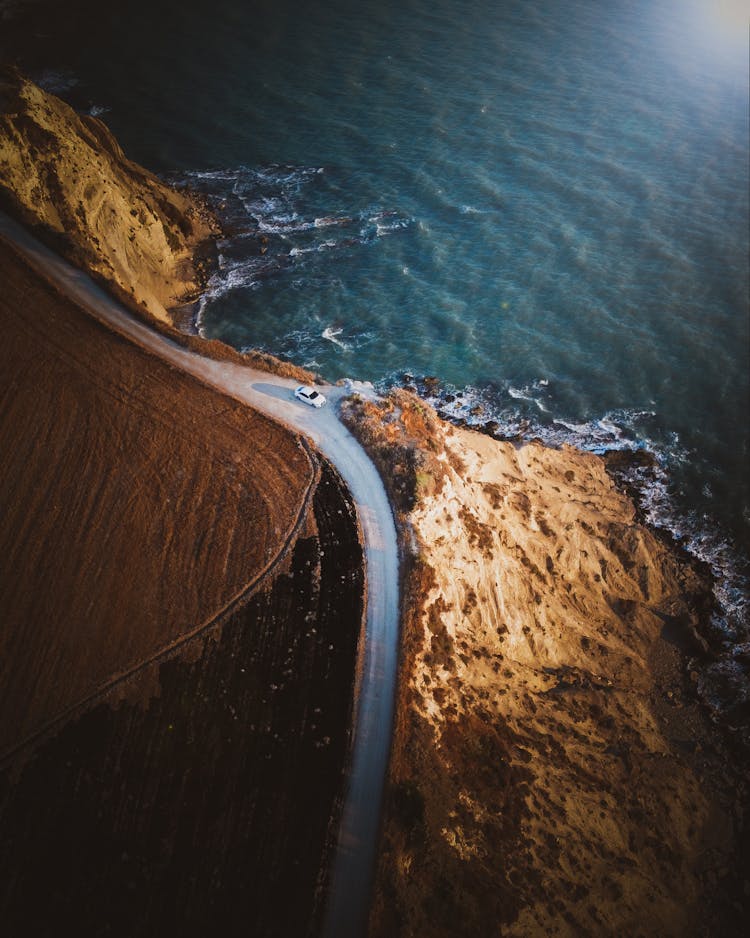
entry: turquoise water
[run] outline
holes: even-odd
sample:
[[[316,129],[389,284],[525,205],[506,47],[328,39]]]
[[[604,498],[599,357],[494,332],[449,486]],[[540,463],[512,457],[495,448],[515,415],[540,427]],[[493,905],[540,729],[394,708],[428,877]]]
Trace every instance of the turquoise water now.
[[[134,159],[221,198],[230,233],[221,246],[222,265],[200,310],[200,329],[240,347],[260,346],[336,379],[347,375],[387,384],[407,373],[436,376],[460,398],[446,406],[464,416],[477,401],[505,426],[555,442],[568,441],[592,448],[645,447],[657,453],[665,473],[648,488],[650,513],[723,572],[726,609],[740,615],[747,594],[737,575],[750,546],[750,491],[748,487],[748,104],[747,33],[739,3],[677,0],[539,0],[493,3],[410,0],[351,3],[332,0],[319,9],[300,2],[128,3],[120,11],[80,0],[62,5],[38,1],[20,33],[4,26],[3,52],[18,55],[34,75],[81,108],[101,113]]]

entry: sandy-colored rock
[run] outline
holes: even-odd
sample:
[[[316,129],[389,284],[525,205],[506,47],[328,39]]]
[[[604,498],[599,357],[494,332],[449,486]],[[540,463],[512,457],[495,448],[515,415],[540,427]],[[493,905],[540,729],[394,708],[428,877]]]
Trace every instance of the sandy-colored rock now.
[[[212,358],[239,362],[309,384],[317,378],[311,372],[257,350],[242,353],[216,339],[207,340],[195,335],[186,323],[186,311],[199,292],[215,257],[213,237],[219,232],[219,223],[199,199],[187,191],[174,189],[137,164],[125,158],[119,145],[100,119],[77,115],[68,105],[29,82],[12,69],[0,68],[0,207],[33,230],[34,234],[84,271],[149,324],[173,340]]]
[[[46,92],[10,69],[0,72],[0,205],[55,245],[66,257],[105,283],[132,306],[141,307],[158,320],[170,322],[169,310],[196,296],[201,278],[195,255],[217,231],[216,222],[196,199],[163,183],[157,177],[128,159],[104,123],[97,118],[79,115],[60,99]]]
[[[411,452],[412,480],[398,480],[403,538],[412,555],[403,628],[402,668],[383,845],[372,924],[372,936],[689,935],[698,921],[706,877],[707,831],[721,816],[680,745],[696,743],[695,709],[681,705],[680,675],[661,636],[665,622],[688,633],[704,582],[636,520],[633,504],[613,486],[600,458],[568,447],[558,451],[534,444],[519,447],[443,423],[421,401],[401,391],[385,405],[353,404],[351,421],[387,472],[388,454]]]

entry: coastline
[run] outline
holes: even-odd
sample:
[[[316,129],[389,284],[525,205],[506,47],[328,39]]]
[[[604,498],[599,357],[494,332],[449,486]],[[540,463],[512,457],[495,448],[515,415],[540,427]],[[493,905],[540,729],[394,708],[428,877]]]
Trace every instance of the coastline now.
[[[740,751],[750,752],[750,724],[747,705],[750,683],[744,664],[744,649],[750,639],[750,559],[740,544],[734,543],[709,515],[694,517],[677,503],[664,454],[629,438],[612,427],[576,426],[574,431],[563,423],[558,427],[543,426],[532,420],[503,420],[483,394],[472,389],[453,393],[443,388],[437,378],[416,379],[405,374],[402,387],[419,395],[444,420],[456,427],[470,429],[515,446],[536,442],[558,451],[566,446],[602,457],[612,482],[634,505],[637,520],[689,566],[693,567],[712,583],[711,593],[701,601],[700,624],[681,644],[686,654],[704,660],[697,686],[702,708],[731,735]]]
[[[743,830],[747,780],[744,755],[732,762],[690,696],[699,679],[685,652],[705,644],[701,635],[709,602],[704,572],[683,565],[639,524],[634,507],[606,482],[600,459],[581,452],[548,450],[531,443],[516,447],[443,425],[423,402],[398,392],[386,403],[348,404],[353,426],[368,443],[401,521],[401,550],[407,565],[398,708],[377,899],[372,920],[375,936],[423,926],[437,919],[450,935],[477,934],[499,922],[507,935],[551,928],[637,928],[647,900],[660,934],[678,935],[696,924],[701,897],[707,920],[734,928],[732,904],[746,885],[730,864]],[[143,319],[179,343],[220,361],[256,362],[226,346],[174,334],[173,326],[139,310]],[[315,380],[314,375],[259,355],[258,361],[295,380]],[[265,429],[249,427],[246,442],[263,438],[266,452],[275,450]],[[361,647],[353,673],[355,709],[364,666]],[[159,493],[174,491],[169,479],[157,478]],[[596,853],[596,876],[585,866],[590,851]],[[190,512],[190,493],[180,492],[176,500]],[[669,895],[668,882],[677,881],[684,894]],[[601,825],[584,815],[598,809]],[[303,540],[315,540],[308,520]],[[206,572],[206,581],[216,585],[222,578]],[[379,747],[389,730],[379,725]],[[164,576],[168,584],[189,580]],[[648,890],[648,864],[655,868]]]
[[[309,383],[317,378],[311,372],[261,352],[241,353],[222,342],[199,338],[189,311],[187,329],[180,329],[174,318],[185,326],[185,313],[204,290],[217,261],[216,241],[223,228],[205,195],[186,187],[176,189],[127,158],[106,125],[99,118],[77,114],[64,101],[34,85],[13,68],[0,69],[0,90],[5,111],[0,115],[0,207],[52,250],[82,270],[135,315],[166,336],[210,358],[238,363]]]
[[[653,935],[702,934],[700,922],[728,934],[742,933],[734,903],[743,895],[742,856],[748,779],[746,754],[730,746],[697,703],[694,636],[711,602],[707,572],[693,569],[637,522],[632,504],[612,487],[600,458],[565,449],[557,452],[532,444],[514,447],[443,423],[424,402],[402,391],[378,405],[351,403],[349,424],[367,445],[402,505],[399,528],[403,552],[411,556],[403,623],[398,700],[376,894],[370,923],[372,935],[408,934],[429,927],[434,935],[546,934],[557,928],[570,935],[595,928],[641,934],[647,908]],[[398,482],[392,464],[411,467]]]
[[[389,712],[393,702],[380,686],[386,673],[393,679],[397,616],[395,586],[396,549],[390,509],[380,479],[363,452],[339,422],[332,407],[314,414],[291,399],[295,379],[267,379],[263,372],[253,372],[229,362],[218,362],[188,352],[137,322],[88,280],[52,255],[6,220],[5,225],[37,262],[47,261],[51,275],[64,295],[71,295],[97,320],[102,319],[105,328],[150,350],[159,362],[164,360],[191,374],[260,411],[307,434],[338,465],[359,505],[368,560],[366,680],[368,708],[360,707],[350,783],[345,808],[345,822],[338,834],[345,881],[352,887],[337,894],[344,897],[344,915],[362,917],[364,905],[357,897],[364,884],[358,870],[361,864],[369,866],[375,847],[373,829],[377,824],[382,778],[390,735],[390,718],[380,719],[384,710]],[[325,392],[332,403],[345,395],[346,389],[326,386]],[[362,849],[349,854],[354,843],[362,843]]]

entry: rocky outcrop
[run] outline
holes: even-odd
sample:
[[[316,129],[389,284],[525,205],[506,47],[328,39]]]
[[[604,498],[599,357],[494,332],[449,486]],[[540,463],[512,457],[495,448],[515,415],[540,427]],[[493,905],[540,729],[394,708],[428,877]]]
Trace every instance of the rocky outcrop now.
[[[401,391],[381,405],[353,402],[348,419],[379,462],[401,508],[401,526],[410,567],[403,625],[401,677],[372,935],[511,936],[609,934],[681,936],[698,933],[727,875],[737,801],[714,749],[715,737],[692,701],[681,655],[663,636],[684,644],[692,643],[709,584],[636,520],[633,504],[615,488],[600,458],[569,448],[553,450],[534,443],[519,447],[443,423],[416,397]]]
[[[193,298],[201,286],[201,261],[196,259],[218,229],[215,219],[195,197],[166,185],[151,173],[127,159],[105,124],[95,117],[80,115],[54,95],[47,93],[10,68],[0,72],[0,205],[54,246],[70,260],[99,279],[128,304],[163,322],[171,322],[169,310]]]
[[[307,370],[255,349],[242,353],[217,339],[204,339],[185,326],[185,311],[198,295],[212,265],[219,223],[203,202],[193,194],[170,187],[141,166],[127,159],[106,125],[94,117],[76,114],[67,104],[22,77],[14,68],[0,68],[0,207],[32,230],[36,236],[91,276],[150,325],[177,342],[213,359],[233,361],[307,383],[317,378]]]

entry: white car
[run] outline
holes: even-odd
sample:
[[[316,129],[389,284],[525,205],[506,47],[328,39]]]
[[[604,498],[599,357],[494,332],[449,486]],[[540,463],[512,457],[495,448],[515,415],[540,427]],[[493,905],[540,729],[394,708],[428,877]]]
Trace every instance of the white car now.
[[[323,407],[326,402],[326,397],[316,390],[309,386],[300,386],[294,391],[294,395],[297,399],[317,408]]]

